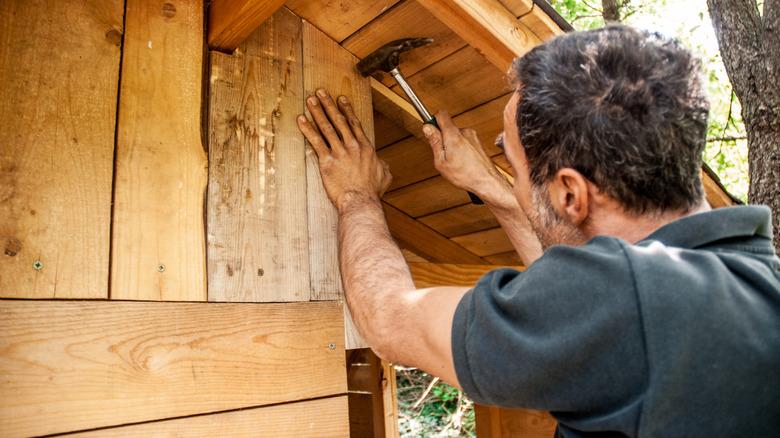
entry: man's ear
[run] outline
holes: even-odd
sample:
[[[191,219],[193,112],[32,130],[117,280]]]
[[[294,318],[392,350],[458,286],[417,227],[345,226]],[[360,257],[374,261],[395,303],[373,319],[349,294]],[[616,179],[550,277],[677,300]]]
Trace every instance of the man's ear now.
[[[580,173],[574,169],[570,168],[564,168],[557,171],[556,175],[549,184],[550,201],[558,214],[567,219],[573,225],[578,226],[587,219],[589,212],[589,201],[588,180]]]

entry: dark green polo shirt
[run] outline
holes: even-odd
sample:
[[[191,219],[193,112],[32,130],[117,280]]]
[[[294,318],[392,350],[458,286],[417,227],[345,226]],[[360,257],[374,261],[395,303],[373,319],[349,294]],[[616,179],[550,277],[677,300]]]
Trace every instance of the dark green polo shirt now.
[[[596,237],[582,247],[554,246],[523,273],[503,268],[489,273],[463,297],[456,310],[452,332],[452,348],[458,379],[466,393],[479,403],[551,411],[559,422],[558,435],[568,437],[595,435],[665,437],[757,437],[780,436],[780,262],[773,251],[769,209],[757,205],[720,209],[687,217],[664,226],[636,245],[611,237]]]

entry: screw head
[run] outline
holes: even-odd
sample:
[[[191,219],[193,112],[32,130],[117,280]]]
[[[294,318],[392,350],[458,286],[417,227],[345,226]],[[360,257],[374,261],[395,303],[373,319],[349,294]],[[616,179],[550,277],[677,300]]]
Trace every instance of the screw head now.
[[[262,268],[258,268],[257,273],[258,276],[261,277],[264,275],[264,269]]]
[[[157,271],[162,273],[162,272],[166,271],[164,270],[166,269],[164,264],[159,264],[157,267]]]
[[[42,269],[44,265],[43,264],[40,260],[35,260],[37,261],[34,261],[33,265],[32,265],[35,270],[40,270]]]
[[[328,345],[328,349],[333,350],[337,349],[336,348],[336,344],[334,343],[329,343]]]

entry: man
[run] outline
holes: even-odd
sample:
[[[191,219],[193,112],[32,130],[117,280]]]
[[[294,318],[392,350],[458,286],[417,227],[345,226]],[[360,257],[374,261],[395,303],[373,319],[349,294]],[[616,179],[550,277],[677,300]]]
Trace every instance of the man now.
[[[458,129],[446,113],[436,115],[441,131],[425,125],[438,170],[455,185],[478,194],[497,217],[528,268],[523,273],[501,268],[488,274],[473,288],[444,287],[416,290],[406,264],[385,223],[380,198],[391,180],[386,166],[377,157],[348,101],[341,96],[336,105],[323,89],[306,101],[314,122],[299,116],[299,127],[318,154],[323,183],[339,214],[340,263],[347,301],[360,332],[382,358],[420,368],[458,386],[478,403],[549,410],[558,419],[560,436],[765,436],[776,435],[780,428],[780,265],[773,251],[769,209],[755,205],[711,211],[705,200],[699,175],[707,125],[708,104],[702,88],[698,61],[673,41],[618,25],[598,30],[562,36],[541,45],[514,63],[511,73],[517,89],[504,110],[504,132],[498,140],[514,169],[514,188],[496,172],[473,131]]]

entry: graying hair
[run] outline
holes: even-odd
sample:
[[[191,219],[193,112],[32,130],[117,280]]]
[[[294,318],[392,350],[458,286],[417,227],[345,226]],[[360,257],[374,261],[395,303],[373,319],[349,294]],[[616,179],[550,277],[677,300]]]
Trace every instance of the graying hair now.
[[[627,211],[637,213],[692,209],[704,199],[700,176],[702,150],[705,146],[709,105],[702,84],[699,60],[674,40],[621,25],[613,25],[596,30],[571,33],[554,39],[535,48],[513,64],[512,73],[520,96],[517,113],[517,124],[528,162],[532,182],[538,186],[551,180],[559,169],[567,167],[576,169],[603,191],[621,203]]]

